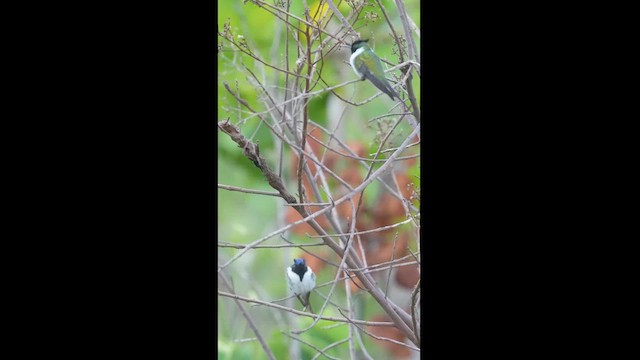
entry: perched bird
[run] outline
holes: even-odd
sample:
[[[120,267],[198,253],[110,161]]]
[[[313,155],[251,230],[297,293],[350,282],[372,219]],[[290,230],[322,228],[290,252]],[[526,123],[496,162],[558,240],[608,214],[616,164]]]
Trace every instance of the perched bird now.
[[[300,258],[295,258],[292,266],[286,268],[286,277],[289,288],[299,299],[304,307],[309,307],[310,312],[313,312],[309,299],[310,293],[314,288],[316,284],[316,277],[311,268],[307,266],[304,259]]]
[[[385,74],[380,60],[376,54],[371,50],[367,44],[368,40],[358,40],[352,43],[351,48],[352,54],[350,58],[350,63],[356,74],[363,82],[366,78],[380,90],[388,95],[394,101],[394,97],[399,98],[399,96],[394,90],[385,77]]]

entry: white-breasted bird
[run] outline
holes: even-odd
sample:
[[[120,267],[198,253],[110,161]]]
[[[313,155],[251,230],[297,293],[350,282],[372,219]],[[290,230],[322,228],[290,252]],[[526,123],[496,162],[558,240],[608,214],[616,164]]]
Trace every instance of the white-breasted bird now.
[[[350,63],[357,76],[363,81],[367,79],[380,90],[388,95],[393,100],[396,98],[400,98],[396,91],[392,87],[387,80],[380,60],[376,54],[371,50],[367,44],[368,40],[357,40],[352,43],[351,48],[352,54],[350,58]]]
[[[308,309],[313,313],[309,299],[311,291],[315,288],[316,282],[316,277],[311,268],[307,266],[305,260],[301,258],[295,258],[292,266],[287,267],[286,272],[286,277],[289,289],[298,297],[304,307]]]

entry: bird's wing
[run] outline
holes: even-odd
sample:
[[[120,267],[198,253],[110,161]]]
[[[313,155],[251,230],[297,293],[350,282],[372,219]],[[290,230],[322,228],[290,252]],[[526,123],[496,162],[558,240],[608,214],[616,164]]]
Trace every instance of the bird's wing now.
[[[358,62],[358,70],[363,74],[364,78],[368,80],[373,83],[376,87],[388,95],[393,99],[394,95],[398,96],[388,83],[386,79],[381,81],[372,74],[367,68],[363,59]],[[363,53],[360,57],[369,57],[372,55],[367,55]],[[373,63],[379,64],[374,61]],[[385,73],[382,71],[383,75]]]
[[[378,89],[390,96],[393,100],[394,96],[398,96],[395,92],[391,87],[386,81],[381,81],[370,73],[369,71],[365,71],[364,76],[367,80],[371,81]]]
[[[285,271],[287,283],[289,287],[290,290],[295,292],[294,286],[295,287],[294,283],[295,279],[298,275],[292,272],[291,267],[287,267]]]

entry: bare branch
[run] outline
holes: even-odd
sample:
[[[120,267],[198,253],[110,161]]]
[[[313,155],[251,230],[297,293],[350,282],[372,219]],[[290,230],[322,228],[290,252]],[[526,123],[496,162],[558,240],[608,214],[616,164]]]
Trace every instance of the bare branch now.
[[[293,73],[292,73],[284,69],[279,68],[268,63],[261,59],[257,56],[249,51],[245,50],[246,49],[239,44],[238,44],[230,38],[228,37],[224,38],[231,43],[242,52],[257,61],[268,67],[280,72],[284,73],[298,77],[302,77],[297,74]]]
[[[411,306],[413,325],[414,330],[415,330],[418,343],[417,345],[420,346],[420,332],[418,320],[418,316],[416,315],[417,303],[417,296],[420,290],[420,287],[421,279],[419,278],[412,292],[411,299]]]
[[[236,294],[228,293],[229,292],[218,291],[218,295],[235,299],[246,302],[259,304],[281,310],[285,311],[290,312],[297,315],[304,316],[312,318],[318,318],[324,320],[338,322],[347,323],[351,322],[355,324],[359,324],[369,326],[387,326],[392,327],[396,325],[391,322],[377,322],[338,318],[318,315],[310,313],[300,311],[287,307],[264,301],[243,297]]]
[[[381,151],[380,153],[384,153],[391,152],[395,151],[397,148],[392,148]],[[420,145],[421,142],[419,141],[416,142],[407,146],[407,148],[409,148],[415,146]],[[372,156],[375,154],[371,154]]]
[[[408,219],[398,223],[378,228],[374,229],[356,232],[351,233],[339,234],[329,234],[326,236],[331,236],[333,237],[338,236],[351,235],[351,234],[355,235],[359,235],[383,231],[394,228],[407,223],[411,222],[413,220],[410,218]],[[316,236],[308,235],[309,238],[317,238],[320,236]]]
[[[376,339],[391,342],[408,348],[412,350],[420,352],[420,349],[416,347],[400,342],[396,340],[384,337],[374,335],[364,329],[356,324],[357,323],[353,322],[354,326],[355,326],[363,332],[368,335]],[[346,319],[346,316],[339,310],[341,313]]]
[[[314,349],[319,353],[328,358],[334,360],[341,360],[339,359],[331,356],[327,354],[322,350],[318,348],[312,344],[298,337],[296,337],[287,333],[283,331],[281,331],[281,333],[289,337],[306,345]]]
[[[284,19],[278,15],[273,12],[266,9],[267,7],[275,10],[297,20],[301,23],[321,32],[330,37],[338,41],[342,41],[340,39],[313,23],[305,20],[291,13],[280,8],[274,6],[266,2],[258,0],[249,0],[252,2],[266,10],[296,29],[299,32],[305,32],[299,28],[292,25],[289,21]]]
[[[236,303],[240,311],[247,321],[250,327],[256,335],[256,337],[260,343],[263,349],[267,355],[269,359],[274,360],[276,359],[273,353],[257,328],[253,320],[244,308],[244,306],[236,299]],[[223,271],[218,273],[218,274],[224,285],[231,291],[233,291],[226,276]]]
[[[408,41],[407,45],[408,49],[408,55],[410,59],[415,59],[420,64],[420,55],[417,50],[415,42],[412,35],[408,17],[402,0],[395,0],[396,5],[402,22],[406,37]],[[416,70],[420,77],[420,70],[416,69]],[[415,26],[415,22],[413,25]]]
[[[230,185],[218,184],[218,188],[225,189],[225,190],[241,192],[246,193],[251,193],[255,194],[273,196],[278,197],[282,197],[281,194],[274,192],[269,192],[265,191],[248,189],[239,187],[232,186]]]
[[[385,292],[385,299],[387,298],[388,292],[390,285],[390,280],[393,269],[393,261],[395,257],[395,250],[397,239],[397,231],[396,233],[393,240],[392,252],[391,255],[392,257],[390,265],[388,272],[387,281]]]
[[[309,134],[308,136],[315,140],[316,142],[329,151],[337,154],[343,157],[370,162],[385,162],[387,159],[376,159],[364,158],[343,153],[336,150],[325,144],[325,143]],[[420,154],[411,155],[396,158],[396,161],[408,160],[420,157]],[[387,152],[394,151],[392,150],[384,150]],[[411,113],[406,113],[409,114]]]
[[[345,342],[346,342],[351,338],[345,338],[347,339],[340,340],[333,343],[327,346],[320,351],[322,352],[318,352],[311,360],[315,360],[316,359],[321,355],[325,355],[324,352],[332,348],[342,344]],[[351,359],[355,359],[355,357],[351,357]]]
[[[355,313],[354,308],[351,297],[351,288],[349,282],[345,281],[344,283],[345,289],[346,300],[349,317],[353,317]],[[349,350],[350,355],[350,359],[356,359],[355,353],[354,334],[356,332],[353,325],[349,324],[348,330]]]
[[[418,259],[416,255],[418,254],[414,254],[411,250],[412,249],[407,248],[411,255],[412,256],[413,256],[416,261],[416,263],[420,264],[420,260]],[[419,251],[418,252],[419,254]]]
[[[396,33],[394,28],[387,14],[385,9],[381,3],[380,0],[375,0],[379,7],[389,27],[392,32],[397,45],[400,50],[398,53],[401,62],[404,62],[404,58],[402,54],[401,47],[401,43],[400,39]]]
[[[340,12],[335,5],[332,0],[326,0],[327,3],[332,12],[342,23],[344,27],[348,29],[348,32],[353,32],[351,33],[356,34],[355,30],[352,27],[349,23]]]
[[[388,269],[387,265],[395,264],[396,267],[412,265],[413,264],[419,264],[416,262],[402,262],[411,257],[411,255],[407,255],[400,258],[386,262],[381,263],[361,268],[355,269],[345,269],[348,271],[359,271],[372,272],[384,270]]]
[[[292,247],[301,248],[306,247],[321,246],[325,246],[327,245],[323,242],[319,243],[307,244],[292,244],[270,245],[260,245],[252,247],[256,249],[265,248],[263,249],[283,248]],[[230,243],[218,242],[218,247],[224,247],[242,249],[248,245]]]

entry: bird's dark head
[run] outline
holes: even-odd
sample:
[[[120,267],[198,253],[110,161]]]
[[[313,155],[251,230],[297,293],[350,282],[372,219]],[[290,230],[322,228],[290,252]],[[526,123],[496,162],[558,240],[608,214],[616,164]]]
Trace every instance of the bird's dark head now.
[[[295,260],[294,258],[294,262],[293,266],[296,267],[306,267],[306,264],[304,259],[300,258],[296,258]]]
[[[361,47],[363,46],[367,46],[366,43],[370,40],[366,39],[364,40],[358,40],[353,42],[351,46],[351,52],[353,53]]]
[[[292,264],[291,269],[292,271],[300,276],[300,279],[302,282],[303,276],[307,270],[307,267],[304,259],[300,258],[295,258],[294,261],[293,266]]]

